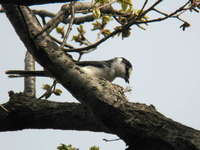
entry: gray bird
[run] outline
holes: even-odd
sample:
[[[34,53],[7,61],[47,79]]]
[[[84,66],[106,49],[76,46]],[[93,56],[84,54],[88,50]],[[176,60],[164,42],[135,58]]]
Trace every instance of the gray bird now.
[[[115,78],[119,77],[124,79],[125,81],[125,82],[129,83],[129,78],[132,70],[132,66],[130,62],[126,59],[122,57],[117,57],[112,59],[104,61],[85,61],[75,62],[80,68],[82,71],[91,76],[93,76],[99,78],[103,78],[107,80],[112,82]],[[50,73],[47,71],[32,71],[14,70],[10,70],[6,71],[6,74],[9,74],[9,77],[22,77],[35,76],[52,77]]]

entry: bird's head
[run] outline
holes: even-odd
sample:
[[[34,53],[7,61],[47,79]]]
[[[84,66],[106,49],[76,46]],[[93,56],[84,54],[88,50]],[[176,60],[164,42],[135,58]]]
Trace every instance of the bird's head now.
[[[129,83],[130,73],[131,75],[132,69],[132,64],[126,59],[122,57],[117,57],[113,59],[112,66],[115,70],[116,77],[117,76],[122,78],[126,81],[125,82]]]

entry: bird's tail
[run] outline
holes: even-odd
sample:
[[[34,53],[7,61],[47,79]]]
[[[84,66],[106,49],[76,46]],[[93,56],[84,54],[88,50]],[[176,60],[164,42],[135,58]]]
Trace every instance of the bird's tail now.
[[[12,78],[19,77],[27,77],[34,76],[47,77],[51,77],[50,73],[47,71],[31,71],[17,70],[7,70],[9,71],[4,72],[10,76],[7,76]]]

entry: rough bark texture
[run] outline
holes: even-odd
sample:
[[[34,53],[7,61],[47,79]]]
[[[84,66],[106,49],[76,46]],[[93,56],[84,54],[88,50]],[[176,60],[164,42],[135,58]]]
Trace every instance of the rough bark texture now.
[[[28,97],[21,93],[19,94],[13,94],[8,102],[3,106],[10,112],[7,112],[3,109],[0,108],[0,131],[13,131],[25,129],[55,129],[70,130],[74,130],[104,132],[109,132],[109,130],[104,127],[94,116],[89,109],[81,104],[77,103],[67,103],[55,102]]]
[[[103,132],[114,134],[117,132],[111,131],[103,125],[101,121],[97,119],[89,109],[85,106],[81,104],[75,103],[63,103],[37,99],[26,96],[22,94],[13,94],[10,98],[9,102],[3,105],[9,112],[7,112],[3,109],[0,109],[0,131],[13,131],[25,129],[51,129],[74,130],[86,131]],[[126,102],[123,107],[124,111],[122,115],[128,118],[127,122],[122,125],[120,122],[112,122],[121,125],[115,129],[121,132],[130,132],[130,134],[126,134],[125,141],[132,141],[133,147],[137,149],[146,150],[144,149],[153,150],[160,150],[158,149],[167,150],[171,150],[175,149],[180,150],[184,150],[188,149],[193,150],[199,149],[200,132],[191,128],[182,125],[164,116],[155,110],[153,105],[148,106],[144,104]],[[132,126],[128,126],[129,123]]]
[[[0,0],[0,4],[10,4],[25,5],[27,6],[32,5],[46,4],[51,3],[64,3],[72,1],[73,0],[36,0],[38,1],[34,0]]]
[[[37,61],[55,77],[75,98],[86,106],[103,125],[111,133],[118,135],[129,146],[128,149],[143,150],[200,150],[200,131],[187,127],[170,119],[167,118],[155,110],[153,106],[147,106],[143,104],[130,103],[126,98],[122,88],[102,79],[98,79],[89,76],[83,73],[78,66],[75,65],[71,59],[62,51],[60,51],[58,46],[48,36],[45,32],[37,36],[42,29],[37,20],[30,10],[26,7],[22,6],[7,5],[3,5],[7,15],[15,30],[27,48]],[[5,115],[2,115],[5,119]]]

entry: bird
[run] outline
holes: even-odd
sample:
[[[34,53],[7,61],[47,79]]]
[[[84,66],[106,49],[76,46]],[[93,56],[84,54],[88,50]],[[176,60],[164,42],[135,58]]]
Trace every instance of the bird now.
[[[128,60],[123,57],[115,57],[115,58],[107,60],[101,61],[75,61],[75,64],[79,67],[81,71],[89,75],[90,76],[98,78],[102,78],[111,82],[116,78],[118,77],[124,79],[125,81],[125,82],[129,83],[130,73],[131,75],[132,69],[132,65]],[[50,77],[54,77],[47,71],[32,71],[14,70],[7,70],[9,71],[4,72],[10,76],[8,77],[26,77],[33,76]]]

